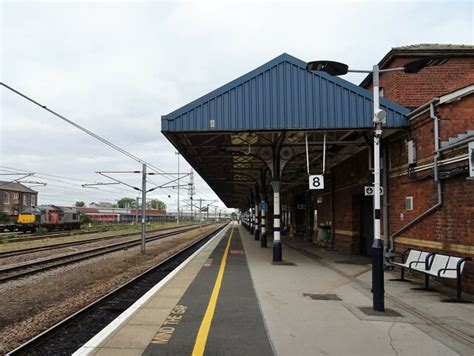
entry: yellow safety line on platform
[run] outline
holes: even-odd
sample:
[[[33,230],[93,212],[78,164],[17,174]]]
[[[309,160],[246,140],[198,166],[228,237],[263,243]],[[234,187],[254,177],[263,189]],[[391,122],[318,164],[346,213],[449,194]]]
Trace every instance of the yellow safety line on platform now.
[[[200,356],[204,354],[204,352],[211,325],[215,310],[217,301],[221,286],[226,263],[232,237],[235,225],[233,225],[221,262],[219,270],[212,293],[203,319],[199,329],[192,354],[194,356]]]

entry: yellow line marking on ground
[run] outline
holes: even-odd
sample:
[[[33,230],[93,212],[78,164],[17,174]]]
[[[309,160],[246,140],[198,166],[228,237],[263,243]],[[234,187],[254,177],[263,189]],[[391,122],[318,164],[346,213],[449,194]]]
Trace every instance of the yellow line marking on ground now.
[[[204,352],[212,321],[214,315],[215,309],[221,286],[226,263],[232,237],[235,225],[233,225],[221,262],[219,270],[211,296],[203,319],[200,326],[193,350],[192,355],[195,356],[200,356],[204,354]]]

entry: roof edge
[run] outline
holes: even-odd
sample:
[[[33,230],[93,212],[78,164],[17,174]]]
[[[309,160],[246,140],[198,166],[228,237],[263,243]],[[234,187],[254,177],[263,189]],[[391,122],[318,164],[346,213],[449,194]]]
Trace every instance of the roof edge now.
[[[435,104],[437,106],[451,103],[460,99],[467,96],[474,94],[474,84],[472,84],[464,87],[458,88],[454,90],[433,98],[427,102],[416,108],[407,114],[407,117],[411,120],[419,116],[425,112],[428,111],[431,104]]]
[[[413,45],[397,47],[392,47],[390,51],[380,60],[378,64],[379,68],[383,68],[391,62],[396,56],[422,56],[437,55],[448,54],[453,56],[474,55],[474,46],[456,45],[447,45],[425,44]],[[359,85],[364,88],[370,84],[372,80],[372,74],[368,74],[361,82]]]
[[[229,88],[234,86],[241,81],[245,81],[251,78],[256,74],[260,72],[264,71],[272,67],[277,63],[285,61],[292,63],[297,65],[306,66],[306,63],[299,59],[286,53],[282,53],[276,57],[252,70],[211,91],[206,94],[171,112],[165,115],[161,116],[162,120],[168,120],[172,116],[176,115],[179,111],[185,111],[189,107],[197,106],[199,102],[204,101],[208,97],[212,96],[216,96],[220,93],[225,91]]]

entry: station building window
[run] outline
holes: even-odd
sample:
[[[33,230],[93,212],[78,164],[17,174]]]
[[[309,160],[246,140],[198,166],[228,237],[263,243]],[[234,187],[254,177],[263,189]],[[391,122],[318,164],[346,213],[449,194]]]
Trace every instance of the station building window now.
[[[33,194],[31,197],[31,206],[35,206],[36,204],[36,198]]]
[[[5,204],[9,204],[9,193],[5,192],[4,194],[4,198],[3,201]]]

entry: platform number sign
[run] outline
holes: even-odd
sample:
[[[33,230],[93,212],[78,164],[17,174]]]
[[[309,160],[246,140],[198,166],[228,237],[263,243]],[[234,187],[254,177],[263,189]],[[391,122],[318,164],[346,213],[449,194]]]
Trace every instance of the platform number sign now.
[[[324,189],[324,176],[322,175],[310,175],[309,178],[309,189]]]

